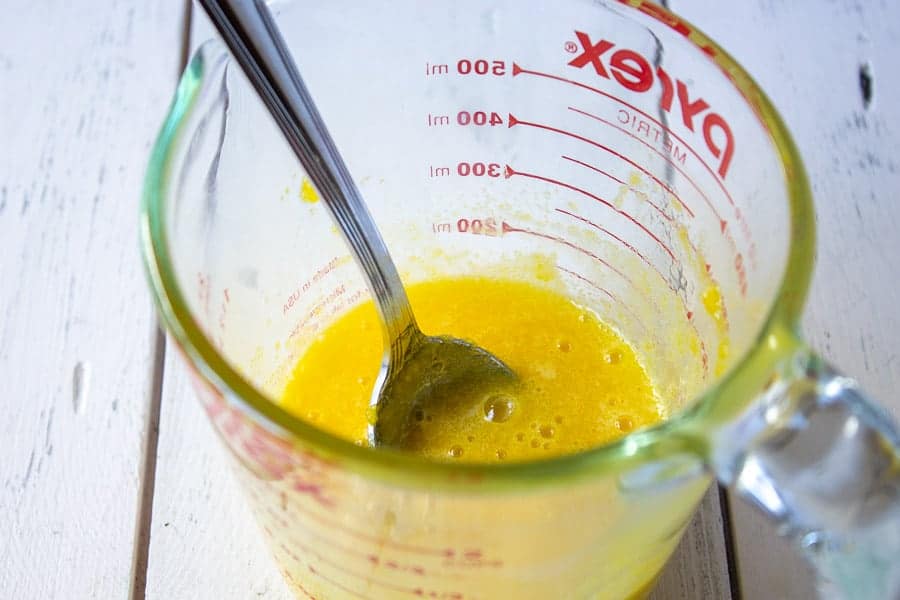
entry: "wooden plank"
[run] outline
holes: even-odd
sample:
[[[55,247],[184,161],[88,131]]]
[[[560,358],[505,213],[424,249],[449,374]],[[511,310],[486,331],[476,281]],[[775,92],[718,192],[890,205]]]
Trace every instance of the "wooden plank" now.
[[[260,597],[273,600],[288,600],[293,598],[276,567],[237,481],[233,476],[226,450],[212,429],[194,393],[182,357],[171,351],[166,358],[160,422],[146,589],[146,598],[165,600],[171,598],[243,598]],[[191,14],[190,50],[214,35],[212,27],[201,8],[194,4]]]
[[[178,62],[182,13],[162,4],[128,0],[92,8],[80,3],[22,1],[5,4],[0,22],[0,257],[0,395],[4,400],[0,426],[0,598],[125,598],[128,594],[141,489],[142,452],[153,385],[155,322],[138,255],[137,213],[148,152],[170,97]]]
[[[650,596],[650,600],[685,600],[704,599],[727,600],[732,598],[726,543],[723,532],[724,526],[718,487],[712,486],[704,497],[692,521],[679,545],[660,577],[658,584]]]
[[[805,320],[807,338],[830,360],[855,377],[896,416],[900,415],[900,352],[895,341],[900,338],[900,296],[895,278],[900,271],[900,206],[895,197],[900,185],[900,160],[897,156],[900,115],[900,80],[894,63],[900,32],[900,7],[895,3],[860,3],[847,0],[813,5],[805,3],[775,3],[765,0],[737,3],[711,3],[700,0],[672,0],[672,9],[688,18],[731,52],[751,73],[771,97],[792,131],[807,166],[818,209],[818,262]],[[777,598],[805,599],[815,597],[811,574],[785,541],[776,539],[773,527],[739,500],[731,499],[737,560],[743,597],[749,600]],[[860,81],[863,69],[871,75],[871,99],[866,103]]]
[[[160,431],[147,579],[146,598],[164,600],[175,598],[265,598],[269,600],[287,600],[293,598],[279,573],[235,477],[225,448],[216,436],[192,389],[182,358],[173,351],[167,355],[160,423]]]

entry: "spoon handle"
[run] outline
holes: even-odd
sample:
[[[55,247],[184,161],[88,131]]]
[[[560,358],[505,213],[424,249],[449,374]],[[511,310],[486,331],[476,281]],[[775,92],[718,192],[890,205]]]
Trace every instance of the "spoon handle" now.
[[[279,126],[316,188],[366,277],[377,308],[381,314],[386,341],[395,364],[399,364],[418,331],[412,310],[398,273],[385,244],[297,69],[273,19],[263,0],[199,0],[231,52]]]

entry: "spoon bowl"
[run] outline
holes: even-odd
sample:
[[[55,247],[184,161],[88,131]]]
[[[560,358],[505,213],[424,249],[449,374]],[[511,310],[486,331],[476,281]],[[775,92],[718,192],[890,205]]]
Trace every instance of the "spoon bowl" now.
[[[479,346],[460,339],[447,336],[427,336],[416,330],[415,337],[401,361],[384,361],[374,387],[369,412],[368,438],[371,445],[404,448],[417,431],[419,419],[425,414],[447,421],[455,420],[456,415],[471,408],[472,399],[476,401],[490,394],[509,390],[517,380],[515,373],[499,359]]]

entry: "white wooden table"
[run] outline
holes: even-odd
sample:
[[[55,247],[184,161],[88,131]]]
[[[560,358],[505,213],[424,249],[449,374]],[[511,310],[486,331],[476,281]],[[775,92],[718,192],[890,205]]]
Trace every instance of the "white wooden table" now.
[[[7,0],[0,23],[0,590],[3,599],[160,598],[289,598],[259,536],[177,360],[159,334],[138,258],[137,211],[146,159],[191,43],[191,9],[183,3],[129,0],[107,3]],[[750,0],[738,3],[671,0],[670,7],[696,23],[741,61],[769,93],[794,134],[807,165],[818,205],[819,259],[805,323],[809,339],[900,416],[900,285],[900,73],[900,6],[887,2]],[[655,593],[654,598],[812,598],[811,575],[766,523],[736,500],[712,490]],[[872,82],[864,95],[861,77]]]

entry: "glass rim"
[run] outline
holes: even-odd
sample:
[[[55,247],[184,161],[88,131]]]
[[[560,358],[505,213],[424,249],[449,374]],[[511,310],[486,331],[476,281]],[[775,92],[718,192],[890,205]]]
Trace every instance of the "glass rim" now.
[[[157,308],[165,327],[194,369],[221,393],[251,414],[257,424],[297,440],[325,456],[337,459],[349,470],[387,482],[415,488],[474,489],[472,482],[481,490],[553,483],[566,479],[590,477],[654,456],[683,451],[701,458],[707,456],[705,440],[676,434],[701,413],[708,413],[717,399],[746,387],[746,372],[759,371],[754,383],[761,383],[773,367],[768,339],[773,334],[784,331],[799,344],[796,332],[812,273],[815,234],[812,197],[800,156],[783,121],[759,86],[729,54],[690,23],[659,6],[644,11],[641,0],[617,0],[669,26],[677,25],[688,42],[715,62],[748,103],[770,135],[784,170],[790,217],[789,247],[786,266],[774,299],[754,341],[726,373],[709,383],[686,407],[660,423],[629,434],[613,442],[577,453],[531,461],[504,463],[461,463],[439,462],[390,450],[365,448],[321,430],[288,412],[249,382],[214,347],[192,315],[178,282],[170,255],[165,223],[166,191],[173,146],[203,79],[203,45],[195,52],[178,85],[175,97],[153,148],[144,183],[140,220],[140,234],[143,263]],[[761,372],[750,365],[765,364]]]

